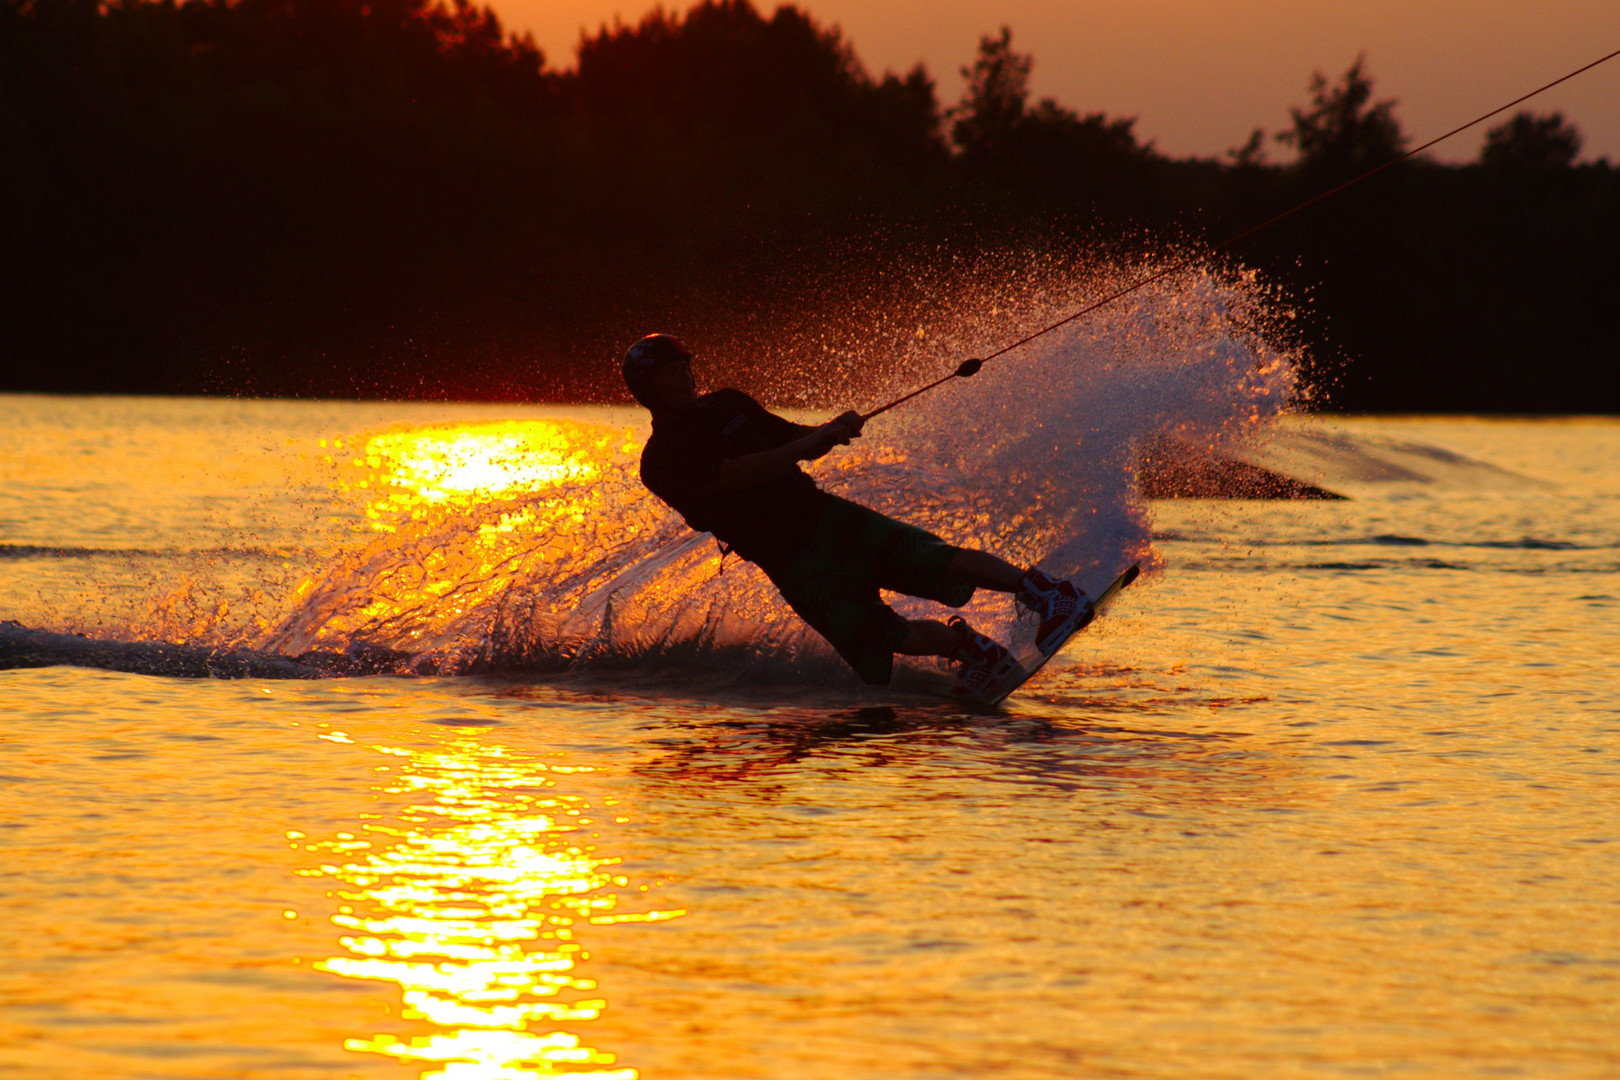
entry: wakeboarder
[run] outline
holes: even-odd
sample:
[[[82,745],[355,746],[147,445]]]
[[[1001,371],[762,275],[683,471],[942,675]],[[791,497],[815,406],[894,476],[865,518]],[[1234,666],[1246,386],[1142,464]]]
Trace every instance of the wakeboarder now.
[[[630,392],[652,415],[652,432],[640,459],[641,482],[696,530],[713,534],[723,547],[760,567],[795,612],[833,646],[866,683],[885,686],[891,679],[894,655],[939,656],[958,664],[957,687],[970,693],[1003,675],[1011,660],[1007,647],[973,630],[964,620],[906,619],[882,601],[882,589],[960,607],[980,588],[1010,593],[1039,619],[1035,646],[1049,654],[1091,616],[1091,602],[1072,582],[1053,579],[1037,569],[1021,569],[987,552],[950,545],[933,534],[821,490],[800,467],[861,436],[864,420],[852,411],[818,426],[799,425],[767,410],[749,395],[731,388],[698,395],[689,348],[673,334],[651,334],[629,347],[621,369]]]

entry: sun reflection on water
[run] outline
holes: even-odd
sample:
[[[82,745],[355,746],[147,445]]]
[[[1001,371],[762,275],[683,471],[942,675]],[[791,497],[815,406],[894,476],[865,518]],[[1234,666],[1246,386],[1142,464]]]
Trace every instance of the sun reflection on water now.
[[[372,747],[397,761],[378,769],[389,781],[377,790],[407,800],[391,822],[369,814],[358,835],[344,832],[304,849],[337,857],[303,874],[333,879],[342,953],[314,963],[314,968],[340,977],[396,983],[402,991],[401,1019],[419,1022],[417,1032],[346,1039],[345,1048],[428,1065],[422,1080],[533,1080],[558,1077],[633,1078],[636,1069],[616,1066],[616,1055],[586,1045],[571,1027],[596,1019],[608,1005],[595,981],[579,973],[589,954],[575,934],[579,926],[675,919],[685,911],[624,911],[616,889],[631,889],[628,879],[612,871],[620,860],[600,853],[591,841],[594,810],[583,797],[557,791],[558,778],[590,770],[520,760],[501,749],[466,739],[430,750]]]
[[[387,530],[396,519],[428,506],[467,501],[470,495],[506,495],[540,492],[571,481],[588,481],[599,475],[604,460],[617,451],[633,450],[628,432],[565,420],[515,420],[474,423],[460,423],[385,432],[367,438],[363,452],[349,461],[351,467],[362,471],[362,476],[348,475],[345,486],[377,491],[366,512],[374,527]]]
[[[605,564],[603,556],[635,544],[648,528],[668,527],[666,516],[641,504],[639,484],[625,509],[640,445],[634,428],[565,419],[532,419],[494,422],[463,422],[389,431],[364,439],[363,450],[342,465],[334,483],[355,495],[370,539],[303,580],[292,592],[290,613],[258,643],[261,648],[296,655],[317,649],[341,651],[357,643],[383,646],[424,659],[414,670],[466,670],[489,662],[493,652],[524,654],[556,622],[570,619],[585,594],[621,569]]]

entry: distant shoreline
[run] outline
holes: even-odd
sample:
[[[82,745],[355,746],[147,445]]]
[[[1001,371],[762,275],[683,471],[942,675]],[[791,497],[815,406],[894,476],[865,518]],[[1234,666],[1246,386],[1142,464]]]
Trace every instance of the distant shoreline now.
[[[331,396],[285,394],[161,393],[90,390],[62,391],[0,388],[0,397],[37,397],[59,399],[136,399],[382,405],[458,406],[544,408],[597,408],[641,411],[641,407],[626,395],[625,400],[572,400],[471,397],[460,398]],[[1298,408],[1283,415],[1354,419],[1358,418],[1443,419],[1473,418],[1508,421],[1575,420],[1620,420],[1620,411],[1577,411],[1517,412],[1510,410],[1342,410],[1331,408]],[[816,413],[818,406],[784,405],[784,409]],[[835,408],[834,403],[819,408]]]

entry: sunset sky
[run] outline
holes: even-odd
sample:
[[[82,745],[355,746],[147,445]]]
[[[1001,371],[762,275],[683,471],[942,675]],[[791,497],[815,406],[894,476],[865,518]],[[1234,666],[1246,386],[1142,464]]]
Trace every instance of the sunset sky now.
[[[1620,3],[1615,0],[1363,0],[1357,4],[1324,0],[1143,0],[1130,4],[1081,0],[808,0],[800,5],[824,23],[839,24],[872,73],[925,63],[937,82],[942,103],[953,103],[962,91],[958,69],[971,58],[979,36],[1008,23],[1016,47],[1036,55],[1033,91],[1079,111],[1138,117],[1137,133],[1170,155],[1216,155],[1242,142],[1256,125],[1273,132],[1287,122],[1287,105],[1302,102],[1309,74],[1318,67],[1337,77],[1364,49],[1380,96],[1399,99],[1397,115],[1409,135],[1419,142],[1620,47]],[[639,0],[494,0],[493,5],[512,29],[531,31],[553,66],[571,66],[580,32],[617,17],[634,23],[653,5]],[[1561,110],[1586,136],[1584,160],[1605,156],[1620,165],[1620,64],[1618,59],[1530,103],[1538,111]],[[1435,151],[1442,160],[1467,160],[1477,154],[1482,129],[1459,137]],[[666,6],[683,11],[691,4],[680,0]],[[755,1],[767,13],[776,3]],[[1274,161],[1287,154],[1273,147]]]

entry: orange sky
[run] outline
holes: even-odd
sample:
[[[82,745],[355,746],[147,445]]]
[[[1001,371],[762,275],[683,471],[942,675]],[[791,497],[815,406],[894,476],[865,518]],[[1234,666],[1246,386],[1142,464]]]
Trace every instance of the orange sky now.
[[[800,4],[821,22],[839,24],[873,73],[925,62],[948,105],[961,93],[959,69],[972,56],[978,37],[1005,23],[1013,27],[1015,47],[1035,53],[1034,91],[1078,110],[1139,117],[1136,131],[1170,155],[1213,155],[1242,142],[1257,124],[1272,132],[1287,123],[1287,105],[1302,102],[1309,73],[1320,67],[1336,77],[1364,48],[1381,97],[1398,98],[1397,115],[1407,133],[1422,141],[1620,46],[1620,0],[1199,0],[1139,0],[1131,4],[1076,0],[806,0]],[[553,66],[571,66],[580,31],[617,16],[636,22],[653,0],[494,0],[493,6],[512,29],[531,31]],[[1562,110],[1586,135],[1585,159],[1606,155],[1620,165],[1620,63],[1619,59],[1532,102],[1538,111]],[[1436,149],[1443,160],[1466,160],[1476,155],[1481,135],[1472,131]],[[764,11],[774,10],[774,0],[754,0]],[[691,3],[679,0],[665,6],[684,11]]]

